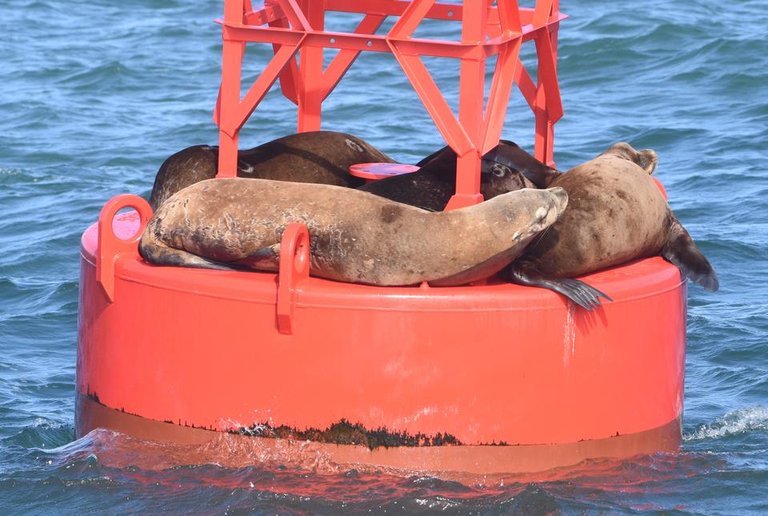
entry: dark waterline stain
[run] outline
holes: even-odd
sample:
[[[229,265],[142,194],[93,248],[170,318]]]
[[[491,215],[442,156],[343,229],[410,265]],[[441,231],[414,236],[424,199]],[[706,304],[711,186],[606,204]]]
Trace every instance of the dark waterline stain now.
[[[352,424],[344,418],[323,430],[312,428],[301,430],[284,425],[272,426],[266,423],[243,427],[235,432],[242,435],[282,439],[315,441],[315,442],[366,446],[371,450],[381,447],[389,448],[394,447],[423,447],[453,445],[463,445],[456,437],[448,433],[438,433],[434,435],[428,435],[421,433],[411,434],[406,431],[401,432],[389,430],[383,427],[371,430],[358,423]]]

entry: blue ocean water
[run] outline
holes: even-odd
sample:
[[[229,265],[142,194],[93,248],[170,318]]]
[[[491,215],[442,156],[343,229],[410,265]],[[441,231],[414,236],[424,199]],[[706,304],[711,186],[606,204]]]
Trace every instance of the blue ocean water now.
[[[73,431],[79,237],[108,198],[121,192],[147,194],[160,163],[171,153],[196,143],[217,143],[211,116],[219,77],[220,31],[211,21],[222,14],[222,1],[5,0],[0,10],[0,347],[0,509],[3,513],[96,512],[300,512],[603,513],[678,513],[733,514],[768,513],[768,178],[764,166],[768,144],[768,45],[764,4],[756,0],[686,2],[564,1],[561,8],[570,15],[560,30],[559,71],[566,117],[556,126],[556,160],[562,170],[587,160],[618,140],[656,149],[661,159],[657,174],[667,187],[671,205],[718,271],[722,288],[715,295],[690,286],[683,446],[680,453],[645,456],[623,461],[595,461],[573,470],[568,477],[533,482],[513,478],[499,484],[470,486],[428,478],[403,478],[380,474],[310,472],[259,466],[237,469],[209,465],[151,469],[105,466],[99,457],[104,447],[125,447],[126,437],[101,431],[75,441]],[[443,143],[392,59],[371,54],[362,58],[326,104],[324,128],[353,132],[403,162],[413,162]],[[271,92],[244,129],[240,146],[247,147],[296,131],[293,105]],[[534,130],[530,115],[517,92],[512,99],[504,136],[530,149]],[[438,61],[430,64],[450,95],[455,65]],[[534,69],[532,50],[525,50],[526,65]],[[254,64],[265,49],[247,54]],[[435,26],[434,35],[453,31]]]

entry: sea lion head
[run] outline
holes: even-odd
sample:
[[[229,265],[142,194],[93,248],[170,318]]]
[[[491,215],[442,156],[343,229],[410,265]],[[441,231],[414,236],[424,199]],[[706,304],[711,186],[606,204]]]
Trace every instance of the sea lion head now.
[[[432,254],[430,259],[438,270],[453,272],[428,280],[431,286],[461,285],[484,279],[500,271],[522,254],[528,245],[558,220],[567,206],[568,196],[565,189],[557,187],[544,190],[528,188],[505,193],[487,201],[455,210],[433,214],[449,219],[460,218],[465,222],[451,225],[451,233],[446,237],[436,237],[440,240],[449,240],[452,252],[448,254]],[[456,263],[469,264],[457,271]],[[438,235],[440,231],[433,231],[431,235]],[[461,238],[456,238],[455,234],[463,234]]]
[[[485,203],[498,204],[503,215],[500,219],[510,227],[514,227],[515,231],[512,237],[515,242],[524,243],[551,226],[563,213],[568,203],[568,195],[565,189],[560,187],[555,187],[544,190],[527,188],[512,192],[507,192]]]
[[[541,162],[510,140],[500,140],[498,145],[483,156],[481,162],[481,191],[486,199],[511,191],[527,188],[546,188],[559,172]]]
[[[508,192],[519,190],[525,188],[547,188],[549,184],[560,172],[539,161],[512,141],[500,139],[499,144],[481,157],[481,192],[486,200]],[[443,177],[455,181],[457,155],[451,147],[445,146],[417,163],[421,170],[423,175],[437,173],[437,177]]]
[[[533,213],[533,219],[527,231],[530,235],[535,235],[548,228],[562,215],[568,204],[568,195],[566,189],[559,187],[553,187],[542,191],[550,194],[542,200],[537,194],[531,202],[537,202],[541,204]],[[535,195],[540,190],[534,189],[526,189]]]
[[[184,149],[168,157],[162,164],[155,178],[149,202],[153,210],[157,210],[163,202],[176,192],[188,186],[204,180],[216,177],[218,158],[218,147],[206,145],[196,145]]]

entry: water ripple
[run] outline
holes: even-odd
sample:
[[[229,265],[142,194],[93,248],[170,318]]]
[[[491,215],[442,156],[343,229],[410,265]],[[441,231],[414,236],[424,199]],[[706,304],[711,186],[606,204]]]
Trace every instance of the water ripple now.
[[[758,494],[767,485],[768,307],[768,177],[765,173],[765,150],[768,146],[768,49],[763,2],[696,0],[677,7],[661,0],[638,3],[586,0],[562,5],[571,16],[559,30],[559,74],[566,116],[555,128],[557,164],[565,169],[589,159],[619,140],[655,149],[661,158],[657,174],[669,190],[671,206],[716,268],[722,288],[714,294],[690,285],[683,452],[615,461],[591,461],[538,479],[513,478],[487,485],[469,486],[421,477],[403,478],[372,472],[301,471],[258,463],[242,469],[209,465],[144,469],[136,465],[172,453],[161,445],[134,441],[118,434],[98,433],[73,441],[75,351],[77,339],[78,251],[81,232],[95,221],[104,202],[118,193],[147,194],[160,164],[169,155],[192,144],[217,143],[211,116],[220,72],[221,34],[212,20],[221,15],[222,3],[161,0],[106,1],[7,0],[1,21],[0,113],[0,345],[0,512],[46,513],[66,507],[73,512],[199,512],[202,506],[217,512],[301,512],[596,513],[767,513],[768,505]],[[324,106],[324,127],[357,133],[401,161],[413,161],[443,141],[391,56],[364,54]],[[252,147],[296,130],[295,107],[273,90],[242,131],[241,147]],[[517,91],[512,96],[504,136],[532,149],[533,125],[528,108]],[[455,63],[426,59],[452,102],[456,99]],[[247,73],[253,76],[270,48],[248,51]],[[534,48],[527,44],[522,59],[535,78]],[[107,464],[110,454],[122,455],[129,463],[116,468]],[[456,35],[433,23],[434,35],[456,39]]]

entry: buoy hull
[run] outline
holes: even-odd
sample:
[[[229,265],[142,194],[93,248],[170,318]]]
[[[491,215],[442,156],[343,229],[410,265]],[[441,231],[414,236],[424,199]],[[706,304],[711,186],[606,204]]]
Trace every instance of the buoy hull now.
[[[674,450],[679,446],[683,397],[686,307],[686,286],[677,269],[660,258],[642,260],[583,278],[615,299],[593,313],[584,312],[548,290],[499,283],[462,287],[377,288],[304,277],[292,290],[289,334],[277,331],[278,274],[229,272],[153,266],[143,262],[134,249],[115,256],[112,300],[97,277],[98,229],[94,224],[82,237],[77,389],[82,403],[170,426],[233,432],[260,426],[323,430],[343,420],[370,431],[380,430],[395,435],[450,436],[453,444],[442,446],[396,446],[371,450],[366,446],[312,443],[345,464],[367,456],[369,463],[418,471],[458,470],[476,473],[538,471],[588,458]],[[135,233],[140,222],[137,216],[117,216],[113,224],[116,233]],[[78,409],[77,434],[84,434],[110,418],[95,418]]]

